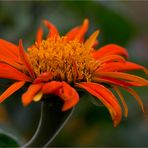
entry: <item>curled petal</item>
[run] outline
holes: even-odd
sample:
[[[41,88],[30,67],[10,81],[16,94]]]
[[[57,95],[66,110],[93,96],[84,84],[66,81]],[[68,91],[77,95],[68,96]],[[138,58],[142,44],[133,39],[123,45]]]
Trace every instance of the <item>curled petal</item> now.
[[[134,97],[137,101],[141,108],[144,113],[145,111],[144,110],[144,106],[142,101],[138,94],[136,94],[138,93],[131,88],[125,87],[123,88],[130,93],[130,94],[134,96]]]
[[[58,90],[62,87],[62,83],[57,81],[50,81],[52,82],[45,83],[42,88],[42,92],[45,94],[53,94],[51,93],[55,94],[57,90]]]
[[[64,102],[62,109],[62,111],[66,111],[71,108],[73,107],[78,103],[79,99],[78,93],[75,97],[76,98],[71,98],[71,99]]]
[[[42,40],[43,34],[43,29],[40,27],[37,32],[36,39],[37,43],[40,44]]]
[[[22,87],[23,87],[23,86],[25,83],[25,81],[18,81],[20,82],[16,82],[10,86],[7,90],[4,91],[6,92],[2,92],[4,93],[0,95],[0,104],[2,102],[11,95]]]
[[[59,33],[56,27],[50,22],[46,20],[43,21],[45,25],[49,30],[50,31],[48,35],[48,37],[60,36],[59,35]]]
[[[30,75],[33,79],[35,79],[35,75],[33,69],[29,63],[28,58],[25,52],[22,44],[22,40],[20,40],[19,43],[19,53],[21,60],[28,71]]]
[[[108,44],[110,45],[106,45],[102,47],[96,51],[95,50],[92,54],[92,56],[97,60],[102,57],[104,56],[111,55],[117,55],[115,54],[125,56],[127,58],[128,57],[128,53],[126,49],[120,46],[113,44]]]
[[[128,108],[126,103],[122,94],[118,88],[117,86],[113,86],[113,88],[116,92],[118,95],[119,96],[124,108],[124,116],[127,117],[128,115]]]
[[[22,102],[24,106],[26,106],[31,103],[33,99],[38,93],[41,89],[42,85],[43,84],[33,84],[31,85],[30,85],[28,89],[22,96]]]
[[[21,72],[9,65],[2,63],[0,63],[0,78],[4,78],[17,80],[24,81],[31,81],[30,77],[29,77],[22,72]]]
[[[42,90],[43,93],[46,94],[54,94],[59,96],[64,102],[62,109],[62,111],[65,111],[71,108],[76,105],[79,100],[79,97],[77,93],[74,88],[71,87],[71,86],[64,82],[52,81],[50,82],[49,82],[43,85]]]
[[[64,82],[62,82],[62,87],[57,93],[57,94],[60,98],[64,100],[64,105],[63,103],[62,111],[65,111],[71,108],[77,104],[79,100],[79,96],[75,89],[73,88],[68,84]]]
[[[117,86],[121,86],[123,88],[135,97],[135,98],[141,107],[144,112],[144,109],[143,104],[140,98],[136,92],[132,89],[127,86],[142,86],[138,84],[140,83],[123,82],[125,81],[119,80],[112,78],[104,77],[106,78],[96,78],[94,79],[96,83],[97,82],[101,82],[109,84],[113,84],[113,86],[112,86],[119,96],[121,100],[124,107],[125,112],[124,114],[126,118],[128,113],[127,106],[121,93],[117,87]]]
[[[119,124],[122,117],[122,113],[121,108],[116,98],[112,93],[111,91],[106,88],[102,85],[90,82],[84,82],[80,83],[76,83],[76,86],[80,88],[84,89],[90,93],[94,96],[96,97],[106,106],[110,113],[113,121],[114,122],[114,126],[117,126]]]

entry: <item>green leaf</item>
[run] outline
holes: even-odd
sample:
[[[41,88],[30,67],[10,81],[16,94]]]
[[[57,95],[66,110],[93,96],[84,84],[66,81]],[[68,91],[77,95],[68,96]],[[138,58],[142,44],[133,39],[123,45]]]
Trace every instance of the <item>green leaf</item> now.
[[[0,133],[0,147],[19,147],[19,146],[15,139],[13,138],[12,137],[12,136],[4,134],[5,133]]]

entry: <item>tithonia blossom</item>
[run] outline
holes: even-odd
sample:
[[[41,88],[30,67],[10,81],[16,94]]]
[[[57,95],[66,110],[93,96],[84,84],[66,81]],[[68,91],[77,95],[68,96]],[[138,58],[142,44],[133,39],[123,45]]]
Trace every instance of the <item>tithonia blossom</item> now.
[[[122,117],[122,108],[114,94],[109,90],[110,86],[117,94],[123,105],[125,118],[128,114],[128,109],[122,94],[119,89],[120,86],[134,96],[143,110],[144,110],[143,104],[138,94],[130,86],[148,86],[148,81],[141,77],[132,74],[126,73],[126,71],[135,70],[142,70],[148,74],[147,69],[142,66],[132,62],[127,61],[128,53],[126,49],[115,44],[108,44],[96,50],[97,41],[97,37],[99,33],[99,30],[95,31],[88,39],[85,39],[85,35],[88,29],[89,22],[86,18],[82,25],[75,27],[63,36],[60,35],[58,29],[50,22],[44,19],[44,25],[48,28],[49,32],[46,38],[43,40],[43,30],[41,27],[38,29],[35,43],[32,45],[25,51],[22,44],[22,40],[20,40],[18,46],[2,39],[0,39],[0,78],[12,79],[14,83],[3,92],[0,97],[0,102],[2,102],[11,95],[22,87],[27,83],[28,89],[22,96],[22,102],[25,107],[33,101],[40,101],[47,95],[51,94],[59,97],[63,102],[62,111],[66,111],[76,105],[79,101],[79,95],[77,91],[82,89],[88,92],[93,96],[100,100],[102,103],[108,110],[113,120],[114,126],[118,125]],[[44,98],[48,100],[48,97]]]

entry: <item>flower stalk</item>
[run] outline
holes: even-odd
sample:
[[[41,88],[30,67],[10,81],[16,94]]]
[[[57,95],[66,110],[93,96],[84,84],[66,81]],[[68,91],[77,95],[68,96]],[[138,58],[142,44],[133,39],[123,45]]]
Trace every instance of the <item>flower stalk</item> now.
[[[54,139],[64,126],[67,122],[71,116],[74,109],[74,108],[71,109],[67,111],[63,112],[61,112],[61,106],[62,104],[56,96],[51,96],[47,98],[46,97],[46,101],[45,98],[41,103],[41,113],[39,123],[36,131],[32,138],[24,145],[21,147],[45,147],[49,146]]]

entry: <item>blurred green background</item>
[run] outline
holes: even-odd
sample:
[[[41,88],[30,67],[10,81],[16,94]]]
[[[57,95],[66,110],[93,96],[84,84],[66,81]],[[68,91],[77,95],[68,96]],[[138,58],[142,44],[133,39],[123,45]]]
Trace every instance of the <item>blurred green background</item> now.
[[[22,2],[8,1],[0,1],[0,38],[13,42],[17,44],[19,39],[22,38],[25,46],[26,47],[34,43],[37,28],[42,24],[42,19],[47,19],[57,26],[62,35],[75,26],[81,24],[86,17],[90,20],[90,27],[87,36],[97,29],[101,31],[99,38],[99,47],[109,43],[114,43],[126,47],[130,55],[130,60],[148,67],[148,2],[120,1],[31,1]],[[99,106],[94,106],[90,101],[90,96],[87,94],[82,96],[80,101],[76,108],[72,117],[60,133],[53,142],[51,146],[120,146],[148,146],[148,88],[135,88],[143,100],[144,102],[146,113],[143,114],[133,97],[125,92],[123,92],[129,108],[129,114],[128,118],[123,118],[121,123],[118,127],[114,128],[109,114],[106,108]],[[21,103],[21,95],[24,90],[20,90],[2,104],[0,106],[0,125],[4,132],[6,132],[14,134],[18,140],[22,143],[29,139],[35,130],[39,117],[39,103],[32,103],[29,107],[24,108]],[[7,86],[8,81],[0,80],[1,93]],[[139,74],[144,77],[147,77],[141,72],[135,72],[135,74]]]

